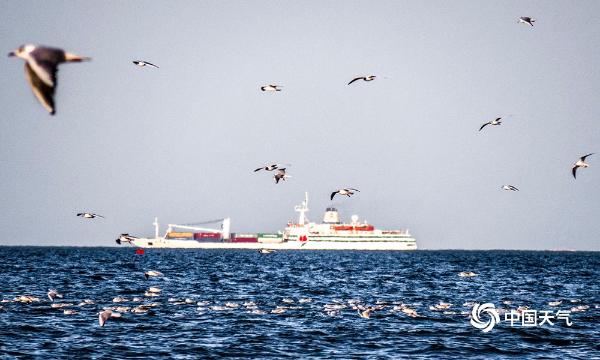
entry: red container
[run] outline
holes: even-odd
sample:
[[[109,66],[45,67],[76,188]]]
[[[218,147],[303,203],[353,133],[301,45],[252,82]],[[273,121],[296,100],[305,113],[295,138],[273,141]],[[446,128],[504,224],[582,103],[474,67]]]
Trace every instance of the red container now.
[[[219,239],[221,238],[221,234],[219,233],[205,232],[202,232],[198,233],[194,233],[194,239],[198,240],[209,239]]]

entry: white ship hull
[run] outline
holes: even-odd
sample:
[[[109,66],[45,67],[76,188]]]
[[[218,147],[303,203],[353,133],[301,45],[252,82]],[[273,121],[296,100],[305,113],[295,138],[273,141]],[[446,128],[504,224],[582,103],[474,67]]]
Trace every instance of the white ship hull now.
[[[131,245],[142,248],[199,249],[256,249],[293,250],[417,250],[416,240],[409,238],[404,238],[398,241],[362,241],[355,239],[347,241],[330,241],[324,240],[299,242],[301,241],[287,241],[276,243],[258,243],[254,242],[250,243],[241,242],[237,243],[229,242],[200,242],[192,240],[159,239],[149,239],[142,238],[131,241]]]

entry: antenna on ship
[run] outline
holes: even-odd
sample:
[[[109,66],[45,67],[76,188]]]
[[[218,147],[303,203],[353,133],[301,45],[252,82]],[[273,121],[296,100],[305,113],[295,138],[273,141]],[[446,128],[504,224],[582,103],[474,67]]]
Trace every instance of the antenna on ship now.
[[[155,228],[155,239],[158,239],[159,237],[159,226],[158,219],[156,216],[155,219],[153,223],[153,224]]]
[[[308,192],[305,192],[305,199],[302,203],[301,205],[297,205],[294,207],[295,211],[300,212],[299,217],[298,224],[300,224],[305,225],[308,220],[306,217],[305,213],[309,211],[308,204]]]

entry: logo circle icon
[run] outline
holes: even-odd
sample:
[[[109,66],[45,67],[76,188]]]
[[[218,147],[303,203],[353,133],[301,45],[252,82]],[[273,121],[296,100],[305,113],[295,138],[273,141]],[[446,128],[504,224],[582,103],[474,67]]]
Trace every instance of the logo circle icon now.
[[[470,322],[472,326],[482,330],[482,332],[487,332],[491,331],[496,324],[500,322],[499,312],[495,309],[495,305],[491,303],[485,303],[483,304],[475,304],[471,312],[471,318]],[[489,320],[485,321],[482,320],[482,315],[489,315]]]

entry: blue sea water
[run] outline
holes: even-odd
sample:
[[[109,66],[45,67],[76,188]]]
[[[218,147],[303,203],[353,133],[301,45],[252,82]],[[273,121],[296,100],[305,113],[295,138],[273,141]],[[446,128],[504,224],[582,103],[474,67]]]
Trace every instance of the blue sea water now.
[[[510,358],[591,359],[600,357],[600,252],[467,251],[366,252],[350,251],[281,251],[267,255],[241,250],[146,250],[145,255],[136,255],[132,248],[12,247],[0,247],[0,358],[69,358],[136,359],[259,358],[368,358],[379,359]],[[487,334],[469,324],[469,316],[472,306],[469,302],[493,303],[497,309],[515,310],[520,306],[528,306],[530,310],[567,311],[571,326],[554,318],[554,325],[525,327],[504,321],[504,316]],[[122,317],[109,320],[103,328],[98,325],[98,312],[106,307],[119,306],[133,307],[142,303],[156,303],[147,313],[122,312]],[[65,315],[62,309],[52,308],[46,293],[52,287],[65,297],[54,302],[70,303],[77,314]],[[369,319],[361,318],[351,304],[377,307]],[[28,304],[10,301],[21,295],[33,295],[40,300]],[[161,287],[162,293],[156,297],[143,297],[149,286]],[[146,280],[143,274],[149,269],[161,271],[165,276]],[[429,308],[441,302],[454,304],[442,312]],[[416,310],[418,317],[411,317],[401,311],[404,306]],[[460,271],[473,271],[479,275],[474,277],[459,277]],[[96,304],[78,306],[85,299],[92,299]],[[112,303],[117,296],[127,298],[126,302]],[[557,307],[548,306],[549,301],[563,301]],[[132,302],[134,297],[145,298],[142,302]],[[271,313],[279,307],[283,313]]]

